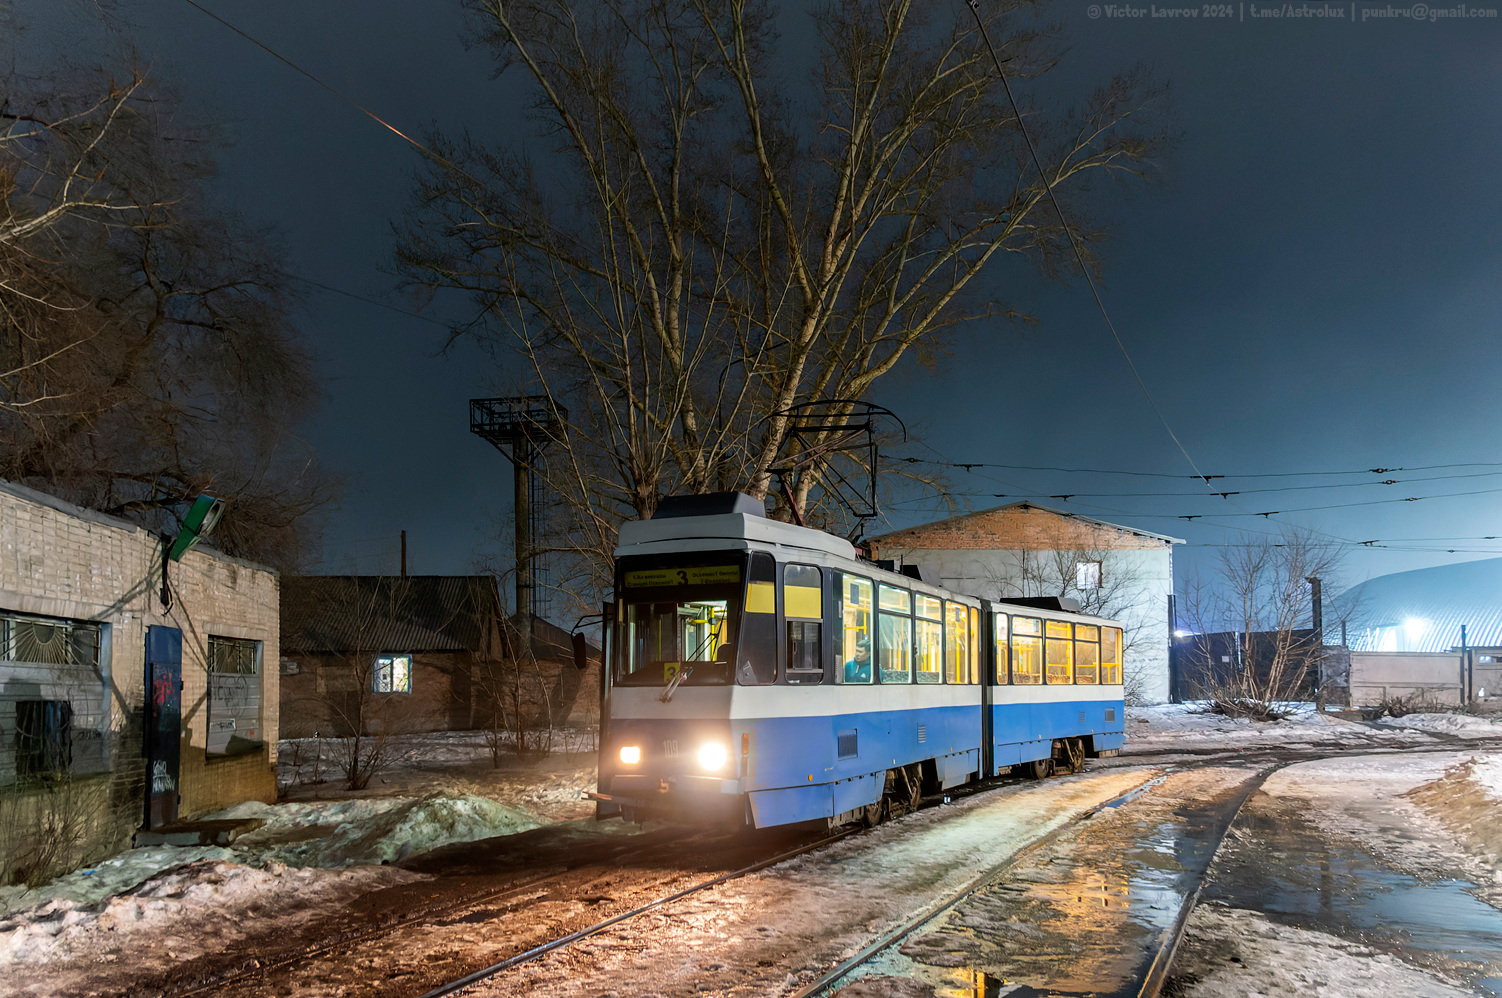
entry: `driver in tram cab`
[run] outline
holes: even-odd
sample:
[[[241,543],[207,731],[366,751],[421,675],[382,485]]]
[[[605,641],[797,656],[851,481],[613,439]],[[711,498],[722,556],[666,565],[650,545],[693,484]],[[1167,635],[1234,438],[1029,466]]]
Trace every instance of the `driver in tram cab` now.
[[[844,683],[870,683],[872,678],[870,652],[870,643],[868,637],[860,637],[855,642],[854,657],[845,663],[844,678]]]

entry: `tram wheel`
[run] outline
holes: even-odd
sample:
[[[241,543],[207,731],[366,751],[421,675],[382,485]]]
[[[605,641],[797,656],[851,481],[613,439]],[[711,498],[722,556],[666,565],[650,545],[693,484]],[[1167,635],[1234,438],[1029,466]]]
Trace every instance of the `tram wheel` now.
[[[1041,780],[1046,778],[1052,774],[1054,767],[1052,758],[1042,758],[1044,759],[1035,760],[1028,764],[1029,768],[1029,772],[1032,778]]]
[[[883,822],[887,816],[887,800],[883,798],[864,807],[862,815],[862,822],[868,828],[874,828]]]
[[[1067,771],[1072,774],[1082,772],[1084,768],[1085,750],[1083,740],[1079,738],[1064,739],[1062,744],[1067,760]]]

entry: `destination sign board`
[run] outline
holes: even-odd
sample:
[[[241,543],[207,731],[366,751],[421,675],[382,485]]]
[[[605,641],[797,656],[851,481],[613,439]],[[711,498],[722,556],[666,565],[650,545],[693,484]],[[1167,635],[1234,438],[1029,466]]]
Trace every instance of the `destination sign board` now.
[[[740,582],[740,565],[720,565],[716,566],[692,566],[688,567],[634,570],[625,573],[624,583],[627,588],[642,588],[735,583]]]

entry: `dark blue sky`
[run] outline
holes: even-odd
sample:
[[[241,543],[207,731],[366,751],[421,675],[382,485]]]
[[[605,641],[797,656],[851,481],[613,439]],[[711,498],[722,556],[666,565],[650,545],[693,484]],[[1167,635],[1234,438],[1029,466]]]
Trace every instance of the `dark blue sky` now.
[[[1071,48],[1063,68],[1026,89],[1039,107],[1102,75],[1143,61],[1172,86],[1174,149],[1157,180],[1116,205],[1102,295],[1148,387],[1194,461],[1208,474],[1285,473],[1501,461],[1502,287],[1502,18],[1361,20],[1365,5],[1326,5],[1342,18],[1266,19],[1237,2],[1229,19],[1090,18],[1086,1],[1053,4]],[[511,390],[509,376],[471,350],[440,358],[441,326],[315,289],[303,321],[328,395],[307,437],[329,467],[349,477],[344,500],[325,541],[327,570],[392,571],[399,531],[406,528],[413,572],[467,572],[509,506],[510,472],[501,457],[467,432],[466,399]],[[223,123],[229,140],[215,188],[226,206],[283,233],[294,271],[311,280],[395,304],[391,225],[406,205],[418,155],[396,137],[182,1],[154,0],[133,6],[134,41],[145,63],[187,95],[189,114]],[[997,272],[1009,298],[1042,318],[1039,328],[973,327],[937,372],[913,368],[883,384],[876,398],[919,427],[931,449],[949,460],[1190,475],[1190,469],[1136,386],[1082,283],[1049,286],[1020,267]],[[1502,474],[1417,483],[1420,473],[1226,481],[1220,488],[1262,488],[1399,478],[1404,485],[1295,491],[1210,499],[1189,480],[987,469],[952,477],[973,508],[1024,498],[1187,539],[1180,565],[1202,564],[1241,527],[1273,531],[1281,518],[1349,541],[1502,535]],[[514,88],[491,79],[489,53],[462,45],[463,16],[451,1],[202,3],[404,130],[469,128],[494,140],[528,141]],[[1351,549],[1351,579],[1502,552],[1502,542],[1459,540]],[[91,23],[36,0],[27,4],[39,53],[62,45],[76,53]],[[1238,514],[1484,490],[1489,494],[1258,517]],[[895,526],[926,520],[939,506],[912,501],[890,512]],[[1501,464],[1421,474],[1502,473]],[[1130,492],[1185,493],[1183,497],[1129,497]],[[1212,523],[1176,517],[1219,513]]]

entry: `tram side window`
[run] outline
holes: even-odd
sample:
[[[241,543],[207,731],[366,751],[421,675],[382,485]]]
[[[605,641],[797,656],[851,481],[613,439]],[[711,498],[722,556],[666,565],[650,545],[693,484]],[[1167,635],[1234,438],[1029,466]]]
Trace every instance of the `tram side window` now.
[[[1022,685],[1038,685],[1043,683],[1043,651],[1042,622],[1039,618],[1012,617],[1012,677],[1014,683]]]
[[[751,554],[744,611],[742,618],[740,647],[735,650],[737,682],[743,685],[762,685],[775,683],[777,670],[776,585],[776,566],[774,558],[764,551]]]
[[[911,617],[911,593],[883,585],[879,589],[878,605],[879,611],[879,673],[882,684],[906,684],[911,682],[913,647],[913,629]]]
[[[915,593],[915,607],[917,618],[915,622],[916,642],[916,661],[915,680],[921,684],[937,684],[942,682],[944,641],[943,634],[943,600]]]
[[[1093,685],[1099,683],[1099,671],[1100,653],[1099,634],[1101,629],[1095,625],[1075,624],[1074,629],[1074,674],[1076,683]]]
[[[823,680],[821,629],[823,617],[821,569],[811,566],[787,565],[784,570],[784,614],[786,621],[787,645],[787,678],[789,683],[817,683]]]
[[[1101,683],[1117,685],[1122,684],[1122,631],[1118,628],[1107,627],[1101,629]]]
[[[996,667],[993,682],[998,685],[1007,685],[1009,673],[1009,646],[1008,617],[1002,613],[993,613],[995,641]]]
[[[869,580],[845,573],[842,577],[841,592],[841,648],[839,657],[843,664],[836,680],[851,684],[870,684],[873,680],[872,660],[874,648],[872,639],[873,607],[873,583]]]
[[[1071,684],[1073,680],[1073,654],[1072,627],[1068,622],[1045,621],[1045,653],[1046,675],[1048,684]]]

